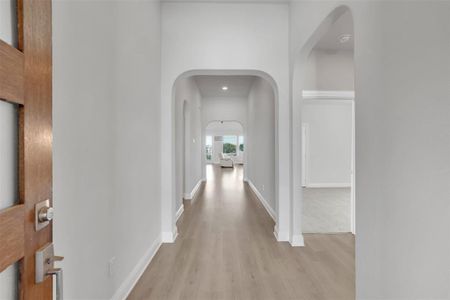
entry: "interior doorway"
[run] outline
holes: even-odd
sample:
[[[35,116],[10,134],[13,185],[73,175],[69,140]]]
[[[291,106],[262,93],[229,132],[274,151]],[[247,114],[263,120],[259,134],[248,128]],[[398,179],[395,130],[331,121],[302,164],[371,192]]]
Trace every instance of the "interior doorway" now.
[[[353,43],[353,23],[351,13],[347,11],[342,13],[318,39],[312,48],[306,60],[301,99],[301,118],[302,122],[301,131],[302,146],[301,161],[301,181],[303,198],[302,217],[302,233],[336,233],[355,232],[355,110],[353,58],[354,54]]]
[[[245,163],[244,129],[241,123],[236,121],[213,121],[208,123],[205,129],[205,143],[204,147],[205,155],[205,164],[207,168],[210,165],[217,165],[223,168],[233,168],[238,166],[243,167]]]
[[[261,72],[251,71],[246,75],[244,71],[224,72],[226,74],[205,73],[178,78],[174,86],[175,106],[175,177],[176,182],[175,201],[175,221],[180,217],[186,204],[193,204],[208,183],[208,170],[218,172],[222,175],[232,175],[242,183],[242,187],[248,185],[262,203],[271,217],[276,222],[278,187],[278,163],[276,147],[278,138],[276,114],[277,96],[274,83]],[[224,180],[223,183],[237,182]]]

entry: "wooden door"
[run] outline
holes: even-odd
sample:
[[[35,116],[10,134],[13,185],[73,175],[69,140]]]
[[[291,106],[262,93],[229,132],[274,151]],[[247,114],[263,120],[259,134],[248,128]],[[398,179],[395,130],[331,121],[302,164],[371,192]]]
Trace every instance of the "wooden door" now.
[[[48,275],[42,283],[37,284],[35,278],[35,252],[45,245],[52,242],[52,223],[37,231],[35,225],[35,204],[47,199],[52,200],[52,80],[51,25],[51,0],[17,0],[17,35],[18,44],[16,48],[0,40],[0,100],[16,104],[18,112],[18,142],[18,194],[17,205],[0,210],[0,272],[4,271],[7,267],[15,263],[19,263],[19,299],[52,299],[52,279]]]

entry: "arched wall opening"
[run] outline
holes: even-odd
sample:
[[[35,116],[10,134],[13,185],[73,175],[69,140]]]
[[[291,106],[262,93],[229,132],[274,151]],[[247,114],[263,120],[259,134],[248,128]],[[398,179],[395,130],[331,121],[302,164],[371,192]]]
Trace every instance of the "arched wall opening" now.
[[[278,154],[275,146],[278,141],[277,113],[278,105],[278,94],[277,85],[270,75],[261,71],[253,70],[193,70],[181,74],[174,83],[172,94],[173,119],[174,133],[172,139],[174,144],[173,167],[174,171],[172,178],[175,188],[183,181],[181,174],[191,176],[196,173],[196,168],[200,165],[201,173],[200,180],[195,184],[196,179],[187,182],[187,191],[180,192],[179,188],[173,191],[173,197],[169,200],[171,205],[169,215],[172,219],[174,231],[169,235],[163,236],[163,242],[174,242],[177,232],[176,221],[183,209],[181,207],[183,199],[192,199],[199,186],[206,178],[205,166],[206,162],[206,152],[205,147],[207,126],[215,121],[231,122],[236,120],[241,125],[246,148],[252,143],[252,139],[248,137],[247,131],[249,127],[244,121],[221,117],[211,120],[201,117],[201,112],[203,108],[202,96],[199,88],[192,88],[198,78],[204,76],[225,76],[234,77],[238,76],[255,77],[251,88],[264,94],[269,95],[267,101],[271,101],[270,108],[272,120],[271,127],[269,132],[273,138],[268,140],[272,150],[267,153],[272,153],[271,158],[265,164],[272,166],[269,172],[264,172],[271,176],[270,184],[258,184],[259,178],[255,178],[253,187],[265,190],[260,194],[265,194],[269,192],[271,196],[266,197],[268,203],[263,203],[276,225],[278,218]],[[184,129],[182,128],[183,118],[178,118],[183,107],[182,103],[188,103],[190,120],[190,124],[200,128],[199,135],[193,136],[194,128],[190,128],[191,136],[185,139],[186,149],[193,149],[192,144],[196,143],[200,149],[195,153],[191,152],[189,162],[185,160],[186,172],[180,172],[183,145],[180,138],[180,134]],[[243,151],[242,161],[244,165],[244,179],[249,181],[246,161],[253,161],[247,157],[248,151]],[[201,160],[191,159],[198,154]],[[253,95],[253,101],[257,100],[258,95]],[[201,122],[200,127],[196,126],[196,122]],[[248,99],[252,97],[249,91]]]
[[[302,185],[306,185],[304,179],[306,177],[304,165],[305,161],[305,148],[308,147],[307,140],[303,141],[305,129],[302,118],[305,109],[304,104],[309,101],[310,104],[315,104],[321,102],[324,104],[332,103],[325,101],[335,100],[334,104],[339,102],[342,104],[354,100],[354,89],[347,88],[343,89],[334,87],[332,88],[328,85],[323,86],[318,82],[317,87],[312,91],[306,89],[310,89],[310,83],[311,75],[310,62],[311,56],[315,55],[314,50],[320,45],[328,45],[322,41],[327,37],[330,36],[330,32],[336,31],[341,18],[350,18],[352,32],[350,38],[353,45],[353,18],[350,9],[346,6],[338,6],[325,18],[303,46],[299,52],[295,54],[292,82],[292,101],[293,137],[292,141],[293,149],[293,155],[292,160],[293,164],[292,177],[293,181],[292,194],[292,211],[291,224],[294,235],[302,236],[303,228],[302,229],[304,199],[302,189]],[[353,151],[351,168],[352,174],[351,185],[353,186],[352,191],[352,199],[354,199],[354,153]],[[340,38],[344,41],[348,36],[341,36],[335,42],[339,48]],[[325,54],[334,54],[338,51],[331,49],[327,49]],[[354,202],[352,202],[349,214],[354,216]],[[352,103],[351,109],[353,116],[352,122],[354,125],[354,106]],[[351,148],[354,149],[354,129],[352,134],[352,144]],[[353,233],[354,231],[354,218],[351,219]],[[329,43],[328,47],[333,47]],[[352,82],[354,86],[354,76]]]

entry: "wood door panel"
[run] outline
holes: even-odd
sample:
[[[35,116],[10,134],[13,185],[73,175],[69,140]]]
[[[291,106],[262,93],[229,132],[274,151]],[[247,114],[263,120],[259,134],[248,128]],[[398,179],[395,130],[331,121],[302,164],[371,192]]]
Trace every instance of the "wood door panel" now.
[[[24,231],[24,221],[25,210],[24,205],[17,205],[12,207],[0,210],[0,273],[10,265],[21,259],[24,255],[25,234]]]
[[[51,0],[17,0],[18,38],[18,50],[0,40],[0,99],[19,104],[19,205],[0,211],[0,272],[20,259],[20,270],[19,293],[20,299],[31,300],[52,299],[52,279],[49,275],[42,283],[35,284],[35,252],[45,245],[52,242],[52,222],[41,230],[35,231],[35,204],[48,199],[52,202],[52,81]]]
[[[44,245],[52,241],[52,223],[36,233],[34,222],[35,214],[34,210],[37,203],[49,199],[52,203],[52,67],[51,34],[51,0],[23,0],[22,8],[23,20],[23,52],[25,56],[24,65],[24,99],[23,114],[19,114],[23,117],[23,126],[22,130],[24,144],[21,155],[23,170],[21,170],[22,181],[19,190],[19,194],[24,201],[25,207],[25,253],[21,269],[21,298],[35,300],[52,298],[52,280],[50,276],[41,284],[35,284],[35,252]]]
[[[4,42],[0,39],[0,99],[4,99],[4,100],[18,104],[23,104],[24,100],[24,92],[23,85],[24,73],[23,75],[24,67],[24,57],[23,53]]]

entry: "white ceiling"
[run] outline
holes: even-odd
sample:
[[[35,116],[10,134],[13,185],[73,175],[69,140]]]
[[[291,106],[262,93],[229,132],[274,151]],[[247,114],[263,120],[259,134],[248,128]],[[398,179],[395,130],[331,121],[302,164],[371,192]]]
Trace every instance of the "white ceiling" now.
[[[249,93],[254,80],[256,76],[249,76],[237,75],[233,76],[205,75],[198,76],[194,76],[194,80],[195,80],[202,96],[205,97],[247,97]],[[222,90],[222,86],[227,86],[228,90],[226,91]]]
[[[353,37],[349,42],[345,43],[339,43],[339,37],[343,34],[350,34],[353,36],[354,32],[353,31],[353,23],[351,13],[347,11],[333,24],[331,28],[319,41],[314,48],[324,50],[353,50]]]

